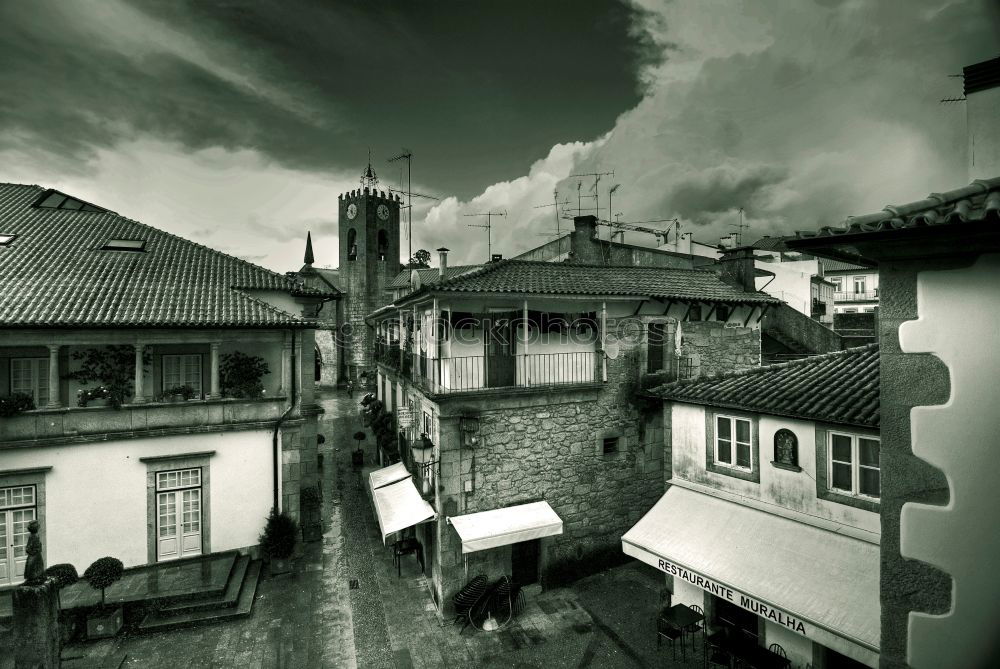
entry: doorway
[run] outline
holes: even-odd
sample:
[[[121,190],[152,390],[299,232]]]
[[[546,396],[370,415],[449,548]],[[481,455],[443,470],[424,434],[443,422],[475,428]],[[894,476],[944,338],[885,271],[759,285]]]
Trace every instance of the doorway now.
[[[157,561],[165,561],[202,554],[202,507],[201,468],[179,470],[156,473]]]
[[[498,387],[506,387],[515,385],[515,370],[516,366],[515,349],[515,338],[516,332],[514,328],[515,319],[519,316],[517,311],[510,312],[497,312],[488,314],[485,323],[485,344],[486,386],[491,388]]]
[[[511,556],[512,582],[523,587],[537,583],[539,579],[540,538],[511,544],[512,551]]]
[[[30,522],[36,519],[35,485],[0,489],[0,586],[9,585],[19,582],[23,577],[27,555],[25,551],[29,534],[27,527]]]

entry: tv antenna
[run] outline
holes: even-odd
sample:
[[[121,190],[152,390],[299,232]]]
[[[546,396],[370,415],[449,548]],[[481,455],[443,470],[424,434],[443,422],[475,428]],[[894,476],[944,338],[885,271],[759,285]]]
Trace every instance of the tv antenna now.
[[[483,213],[467,214],[463,215],[466,217],[478,217],[485,216],[487,220],[487,224],[466,224],[470,227],[484,228],[487,230],[488,244],[488,258],[492,259],[491,238],[492,217],[496,216],[503,217],[507,215],[507,211],[497,212],[488,211]]]
[[[591,173],[571,174],[570,177],[594,177],[594,184],[591,190],[595,191],[595,207],[597,216],[600,217],[600,212],[598,190],[598,184],[602,177],[607,176],[614,177],[614,171],[609,172],[597,173]],[[578,193],[579,191],[579,185],[578,187]]]
[[[749,224],[744,223],[744,208],[740,206],[738,210],[739,220],[738,224],[730,224],[730,227],[737,227],[737,236],[736,243],[739,248],[743,246],[744,231],[749,229]]]
[[[560,216],[559,205],[565,205],[570,204],[569,199],[562,202],[558,201],[558,189],[553,189],[553,202],[549,204],[534,206],[533,209],[555,207],[554,211],[556,227],[554,235],[557,237],[561,235],[560,226]],[[542,233],[545,237],[554,234],[550,232],[548,233]]]
[[[407,172],[407,227],[408,249],[408,262],[412,255],[412,197],[411,168],[412,152],[404,147],[399,154],[389,159],[388,162],[394,162],[402,160],[406,160]],[[390,187],[390,195],[392,190]]]

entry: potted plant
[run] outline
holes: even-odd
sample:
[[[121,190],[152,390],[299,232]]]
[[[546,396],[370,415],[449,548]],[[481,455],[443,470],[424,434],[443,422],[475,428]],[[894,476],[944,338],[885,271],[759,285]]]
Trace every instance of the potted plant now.
[[[91,406],[98,407],[103,407],[113,403],[112,394],[111,389],[105,386],[97,386],[93,388],[83,388],[77,391],[77,402],[78,406],[83,407]]]
[[[259,539],[262,554],[267,562],[270,575],[276,575],[290,572],[292,568],[291,558],[294,552],[298,530],[296,520],[283,511],[279,513],[276,509],[272,508]]]
[[[122,606],[107,608],[105,600],[105,589],[119,580],[122,576],[124,569],[121,561],[112,557],[104,557],[97,560],[86,569],[83,577],[92,588],[101,590],[101,599],[100,606],[87,617],[87,636],[92,639],[101,638],[107,638],[115,635],[122,628]]]
[[[261,397],[264,393],[264,388],[261,380],[263,376],[270,373],[268,365],[261,357],[248,355],[237,351],[222,356],[219,370],[221,390],[226,397],[243,398]]]
[[[21,412],[35,409],[34,402],[32,396],[25,393],[12,393],[11,395],[5,396],[0,396],[0,417],[11,417]]]
[[[63,376],[63,378],[78,381],[85,386],[93,382],[99,382],[98,389],[102,389],[102,394],[83,397],[88,392],[94,392],[85,388],[82,393],[78,392],[78,404],[86,407],[91,400],[106,399],[111,406],[117,409],[132,395],[132,385],[135,375],[135,348],[131,345],[111,345],[92,348],[74,352],[71,357],[79,363],[79,369]],[[151,359],[148,353],[143,351],[143,367],[149,364]]]
[[[356,469],[363,467],[364,461],[364,451],[361,445],[362,441],[366,439],[366,433],[363,431],[354,432],[353,438],[357,441],[357,449],[352,452],[352,467]]]
[[[164,391],[164,397],[173,402],[183,402],[194,398],[196,394],[194,389],[191,385],[183,384]]]

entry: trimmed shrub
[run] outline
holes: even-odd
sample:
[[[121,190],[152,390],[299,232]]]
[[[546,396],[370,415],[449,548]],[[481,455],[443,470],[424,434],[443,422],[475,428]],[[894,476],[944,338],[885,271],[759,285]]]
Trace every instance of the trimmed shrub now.
[[[286,512],[278,512],[273,507],[267,518],[263,532],[259,537],[259,541],[263,554],[269,558],[284,559],[290,557],[294,552],[298,531],[298,523]]]
[[[78,581],[79,577],[77,570],[72,564],[66,563],[61,563],[52,565],[46,569],[45,573],[47,577],[55,580],[57,588],[61,589]]]
[[[0,396],[0,417],[11,417],[23,411],[33,410],[36,409],[32,396],[24,393],[14,393],[8,396]]]
[[[85,570],[83,578],[89,583],[92,588],[101,590],[101,608],[105,607],[105,589],[117,581],[122,577],[124,569],[122,562],[116,558],[110,557],[104,557],[98,559]]]

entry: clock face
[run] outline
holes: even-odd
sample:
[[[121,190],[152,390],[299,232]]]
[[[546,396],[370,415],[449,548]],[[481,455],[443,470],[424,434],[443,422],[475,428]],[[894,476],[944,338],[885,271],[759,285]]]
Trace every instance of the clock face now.
[[[387,220],[389,216],[389,210],[387,206],[383,204],[379,204],[377,208],[377,213],[378,217],[382,220]]]
[[[357,208],[356,204],[352,203],[347,207],[347,214],[348,218],[352,220],[356,217],[357,213]]]

